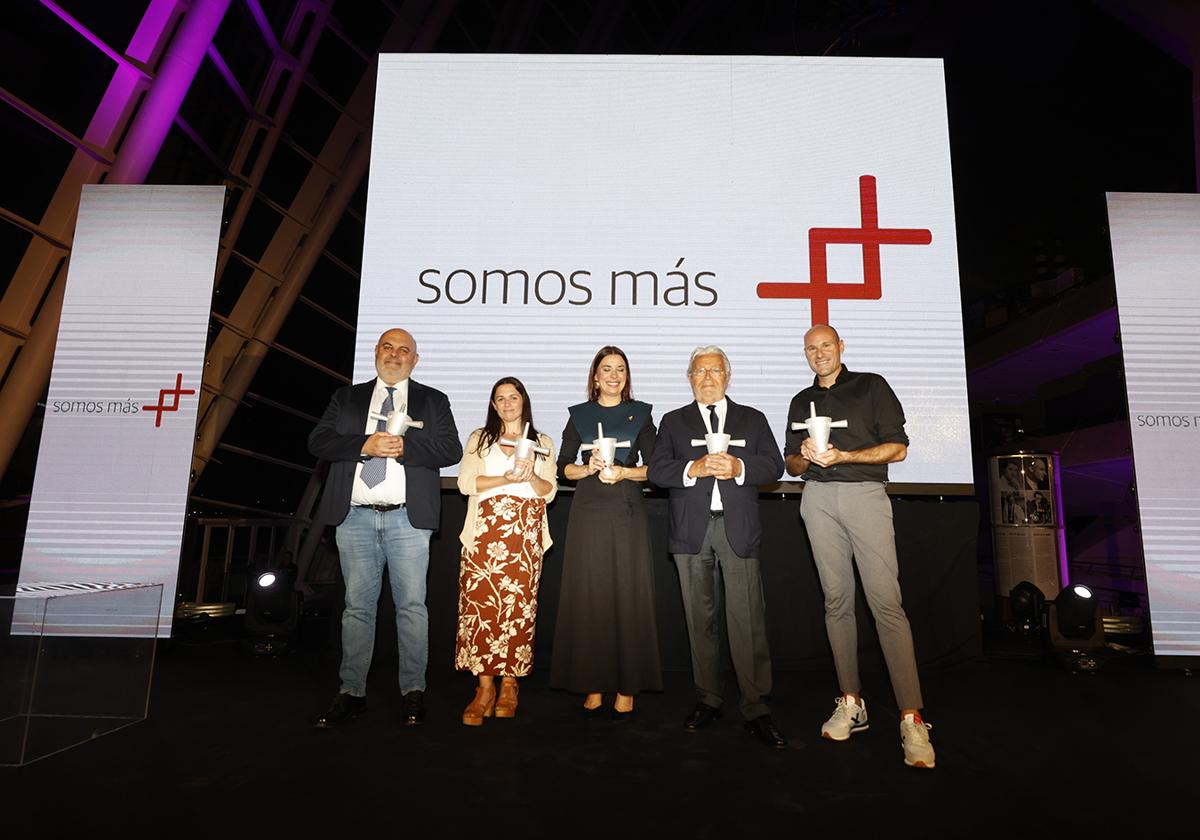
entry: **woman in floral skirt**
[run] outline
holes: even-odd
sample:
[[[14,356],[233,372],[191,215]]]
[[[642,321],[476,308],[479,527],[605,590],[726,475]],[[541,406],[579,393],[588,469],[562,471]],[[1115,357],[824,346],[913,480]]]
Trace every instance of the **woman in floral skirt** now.
[[[459,615],[455,667],[478,676],[479,683],[472,701],[463,712],[463,724],[479,726],[485,717],[515,717],[518,701],[517,678],[528,675],[532,667],[538,591],[543,553],[551,546],[546,507],[557,491],[556,464],[550,438],[535,431],[528,393],[519,379],[506,376],[493,385],[485,425],[470,435],[459,470],[458,487],[470,500],[460,540],[462,544],[459,596]],[[516,441],[526,434],[549,454],[533,453],[530,458],[515,459],[515,448],[501,441]],[[494,681],[497,676],[502,679],[498,692]]]

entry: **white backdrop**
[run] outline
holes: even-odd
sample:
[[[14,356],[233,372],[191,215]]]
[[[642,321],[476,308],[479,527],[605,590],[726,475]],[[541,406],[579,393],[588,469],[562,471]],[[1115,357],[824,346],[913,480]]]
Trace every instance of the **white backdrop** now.
[[[170,634],[202,372],[224,196],[224,186],[154,186],[88,185],[83,188],[53,365],[20,571],[20,583],[162,583],[161,618],[129,614],[58,616],[58,620],[97,635],[115,635]],[[95,598],[62,603],[97,604]]]
[[[1152,640],[1156,656],[1200,656],[1200,473],[1200,278],[1200,195],[1109,193],[1108,207],[1120,326],[1149,602],[1152,613]]]
[[[692,400],[685,373],[689,352],[699,344],[720,343],[732,358],[731,398],[764,410],[782,442],[789,399],[812,380],[800,343],[815,314],[810,299],[761,297],[762,283],[809,283],[813,256],[828,253],[829,321],[843,333],[848,368],[885,374],[905,406],[912,443],[908,460],[892,468],[893,481],[969,485],[972,481],[953,204],[943,72],[940,60],[717,57],[383,55],[379,69],[358,329],[356,382],[374,376],[372,345],[387,327],[405,327],[415,335],[422,358],[413,378],[448,392],[463,437],[483,422],[490,386],[501,375],[518,375],[530,390],[537,425],[558,440],[570,405],[583,400],[588,364],[599,346],[616,343],[630,355],[635,397],[655,404],[655,417]],[[877,254],[879,299],[843,300],[863,291],[873,273],[864,265],[873,247]],[[835,245],[809,248],[813,228],[847,228]],[[868,206],[872,191],[877,199],[877,225]]]

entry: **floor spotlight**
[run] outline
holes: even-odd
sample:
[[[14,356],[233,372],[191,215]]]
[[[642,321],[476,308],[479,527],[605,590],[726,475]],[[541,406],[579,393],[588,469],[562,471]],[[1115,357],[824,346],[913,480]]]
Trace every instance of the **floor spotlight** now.
[[[1099,655],[1105,648],[1103,625],[1097,618],[1097,599],[1094,591],[1084,584],[1074,583],[1064,588],[1053,601],[1050,608],[1050,633],[1052,646],[1066,667],[1073,671],[1091,672],[1099,669],[1103,660]]]
[[[1027,633],[1036,633],[1040,631],[1043,625],[1043,616],[1045,597],[1039,587],[1029,581],[1025,580],[1015,585],[1009,593],[1009,604],[1014,620],[1015,628]]]
[[[1095,634],[1096,626],[1096,599],[1092,590],[1084,584],[1071,584],[1061,591],[1055,600],[1057,627],[1058,631],[1063,637],[1072,639],[1089,638]]]
[[[247,594],[245,616],[245,627],[251,638],[251,646],[254,653],[269,655],[284,652],[289,649],[298,626],[300,611],[300,593],[296,591],[296,567],[287,566],[261,572],[254,577]]]

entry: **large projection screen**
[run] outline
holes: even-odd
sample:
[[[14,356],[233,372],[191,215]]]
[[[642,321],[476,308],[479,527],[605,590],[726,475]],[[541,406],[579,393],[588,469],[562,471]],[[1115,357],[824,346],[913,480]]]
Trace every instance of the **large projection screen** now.
[[[689,353],[700,344],[721,344],[732,360],[731,398],[764,410],[782,443],[789,399],[812,381],[800,342],[812,323],[830,322],[843,333],[847,368],[885,374],[904,404],[912,443],[908,460],[892,468],[892,481],[970,493],[972,477],[944,77],[940,60],[621,56],[464,56],[382,55],[379,69],[356,353],[355,381],[373,378],[373,345],[383,330],[399,326],[415,334],[421,359],[413,378],[448,392],[463,438],[483,422],[491,384],[502,375],[518,375],[530,390],[536,425],[558,440],[570,405],[584,400],[588,366],[598,347],[615,343],[629,354],[635,397],[655,404],[655,418],[693,399],[685,374]]]
[[[1197,334],[1200,299],[1200,195],[1109,193],[1108,208],[1137,490],[1155,657],[1200,657],[1200,473],[1200,338]]]

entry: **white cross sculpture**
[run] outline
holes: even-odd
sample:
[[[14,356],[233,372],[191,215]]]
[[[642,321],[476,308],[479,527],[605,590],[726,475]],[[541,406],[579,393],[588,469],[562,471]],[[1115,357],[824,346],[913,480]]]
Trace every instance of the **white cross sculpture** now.
[[[409,428],[423,429],[424,425],[423,421],[417,421],[408,416],[406,412],[406,405],[402,405],[399,410],[393,410],[385,415],[374,411],[369,414],[370,419],[385,422],[388,435],[404,436]]]
[[[810,415],[807,421],[801,422],[793,422],[790,428],[794,431],[807,429],[818,454],[826,451],[829,446],[830,428],[848,428],[848,420],[833,421],[830,417],[817,415],[815,409],[815,402],[810,402]]]
[[[601,473],[606,477],[612,477],[614,473],[611,468],[616,452],[618,448],[631,446],[630,441],[618,441],[614,438],[605,436],[603,430],[602,423],[598,422],[597,427],[597,438],[590,444],[581,445],[581,450],[597,450],[606,465]]]
[[[536,445],[536,441],[528,437],[530,423],[526,422],[520,440],[514,440],[502,438],[499,443],[515,448],[514,458],[518,460],[529,459],[532,457],[532,453],[536,452],[545,455],[549,455],[549,449]]]

